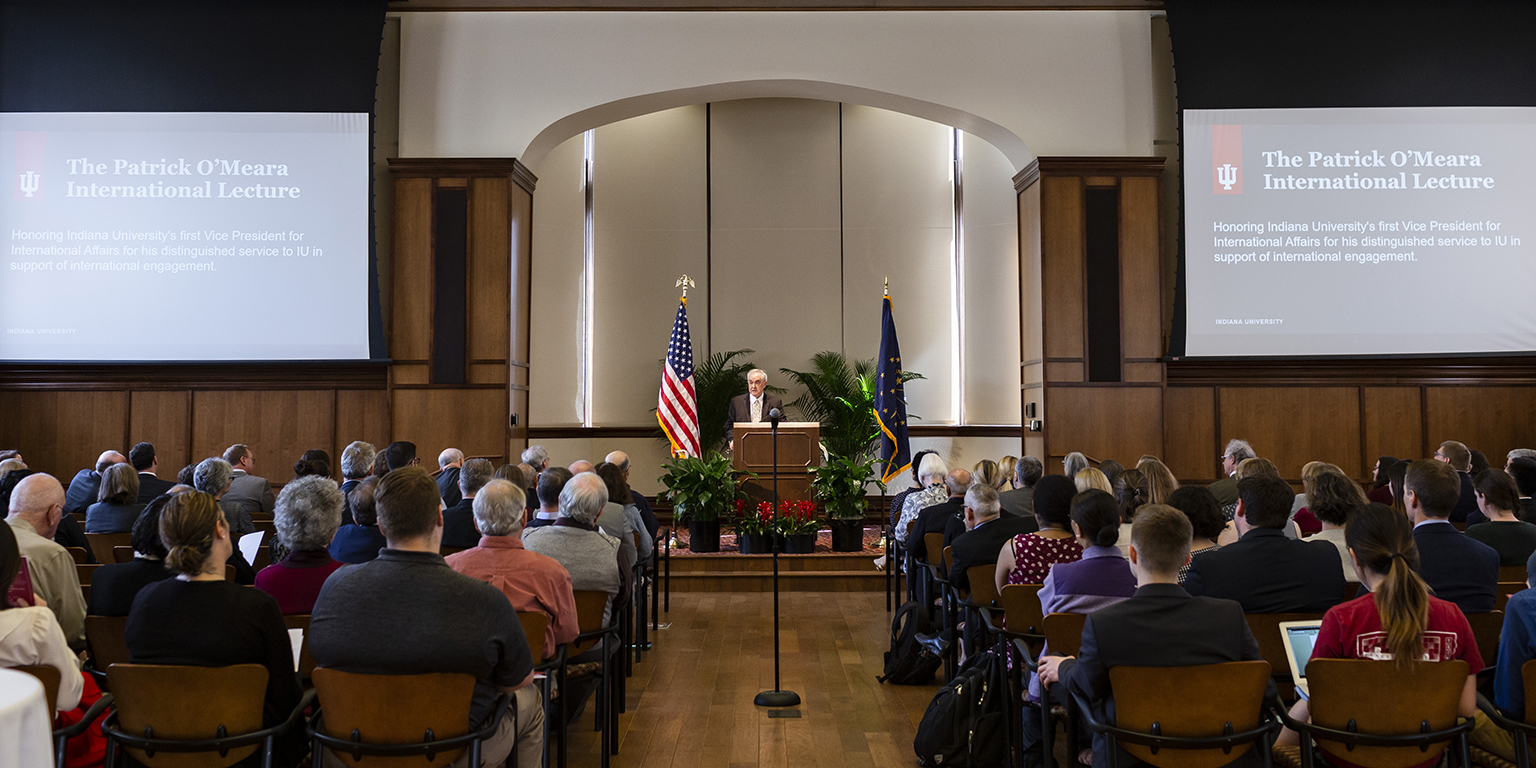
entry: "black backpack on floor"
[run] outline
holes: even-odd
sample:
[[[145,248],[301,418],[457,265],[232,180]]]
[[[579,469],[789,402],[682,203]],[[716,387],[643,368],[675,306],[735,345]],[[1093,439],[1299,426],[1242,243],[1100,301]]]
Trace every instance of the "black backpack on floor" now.
[[[921,765],[933,768],[998,768],[1006,764],[1008,741],[1006,712],[1009,689],[1005,657],[995,649],[970,658],[964,669],[934,696],[917,730],[913,745]]]
[[[935,672],[942,663],[942,658],[927,645],[918,640],[918,635],[931,633],[932,629],[927,612],[919,602],[909,601],[900,606],[893,619],[891,631],[891,646],[884,656],[884,674],[876,679],[882,683],[888,682],[900,685],[932,685]]]

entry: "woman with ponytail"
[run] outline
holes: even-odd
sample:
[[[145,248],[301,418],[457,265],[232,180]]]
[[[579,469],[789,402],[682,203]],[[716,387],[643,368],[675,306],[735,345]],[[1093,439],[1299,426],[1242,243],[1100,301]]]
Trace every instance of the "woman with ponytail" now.
[[[1408,669],[1420,663],[1460,660],[1466,661],[1470,672],[1461,696],[1460,716],[1471,718],[1476,714],[1476,674],[1485,666],[1469,623],[1456,604],[1431,596],[1426,584],[1418,574],[1419,556],[1408,519],[1385,505],[1373,502],[1358,510],[1345,524],[1345,541],[1362,584],[1370,591],[1363,596],[1336,606],[1325,613],[1311,658],[1391,660],[1399,668]],[[1297,720],[1310,718],[1306,700],[1297,701],[1290,714]],[[1297,744],[1297,733],[1286,729],[1279,740],[1280,745]],[[1343,767],[1352,765],[1330,756],[1330,761]],[[1437,763],[1439,756],[1424,765]]]
[[[159,534],[167,552],[163,563],[176,576],[144,587],[133,602],[124,634],[132,663],[201,666],[260,664],[267,668],[268,679],[264,703],[264,728],[284,722],[301,697],[289,636],[276,600],[267,593],[225,581],[225,566],[234,551],[228,522],[214,497],[194,490],[173,496],[160,511]],[[293,765],[302,755],[306,738],[301,728],[279,740],[279,765]]]
[[[1069,612],[1086,614],[1129,597],[1136,589],[1136,580],[1125,557],[1116,545],[1120,532],[1120,507],[1109,493],[1095,489],[1078,493],[1072,498],[1070,515],[1072,531],[1083,551],[1081,558],[1075,562],[1057,564],[1049,570],[1039,594],[1043,613]]]

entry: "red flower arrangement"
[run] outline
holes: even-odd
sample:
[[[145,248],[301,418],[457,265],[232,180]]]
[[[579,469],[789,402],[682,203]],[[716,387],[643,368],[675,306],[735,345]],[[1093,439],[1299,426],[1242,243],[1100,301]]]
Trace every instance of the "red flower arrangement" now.
[[[816,501],[807,500],[803,501],[780,501],[778,531],[781,535],[790,536],[816,533],[821,528],[820,507]]]

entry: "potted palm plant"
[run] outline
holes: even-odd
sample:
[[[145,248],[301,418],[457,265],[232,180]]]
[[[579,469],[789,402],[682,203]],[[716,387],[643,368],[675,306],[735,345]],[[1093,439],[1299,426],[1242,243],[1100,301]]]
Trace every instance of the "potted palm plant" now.
[[[689,527],[689,550],[696,552],[719,552],[720,519],[732,509],[736,500],[743,497],[729,459],[718,452],[708,452],[703,458],[683,457],[664,464],[667,473],[657,479],[666,488],[659,496],[673,504],[678,522],[686,522]]]

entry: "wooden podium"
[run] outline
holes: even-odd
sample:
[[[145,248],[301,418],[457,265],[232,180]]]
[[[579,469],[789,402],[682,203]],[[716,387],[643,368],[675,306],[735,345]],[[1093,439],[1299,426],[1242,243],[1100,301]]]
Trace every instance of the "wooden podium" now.
[[[778,429],[778,478],[779,500],[810,500],[811,469],[820,465],[819,422],[782,422]],[[772,425],[768,422],[738,422],[734,424],[735,447],[732,460],[733,470],[755,472],[759,478],[744,482],[743,488],[754,503],[761,501],[771,501],[773,497],[773,444]]]

